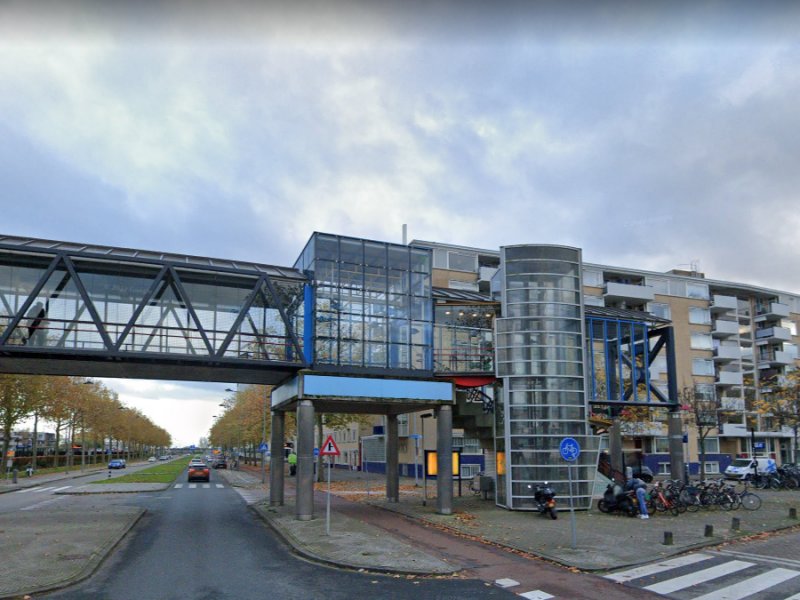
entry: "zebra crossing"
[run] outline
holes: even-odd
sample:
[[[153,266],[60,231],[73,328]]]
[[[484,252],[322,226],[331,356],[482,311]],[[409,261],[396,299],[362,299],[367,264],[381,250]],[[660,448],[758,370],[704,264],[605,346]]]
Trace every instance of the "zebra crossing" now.
[[[213,484],[209,483],[204,483],[200,484],[196,483],[190,483],[186,484],[178,483],[173,485],[174,489],[222,489],[225,487],[224,484],[217,483]]]
[[[721,551],[723,552],[697,552],[605,575],[606,579],[622,584],[636,587],[679,600],[800,600],[800,561],[776,561],[742,553]]]
[[[46,492],[57,493],[64,490],[68,489],[72,487],[70,484],[66,486],[55,486],[45,487],[39,486],[28,488],[22,489],[15,492],[15,493],[20,494],[30,493],[35,494]]]
[[[502,578],[494,581],[495,586],[513,591],[519,596],[528,600],[548,600],[555,597],[554,596],[544,591],[540,590],[518,591],[512,590],[510,589],[521,585],[518,581],[508,578]]]

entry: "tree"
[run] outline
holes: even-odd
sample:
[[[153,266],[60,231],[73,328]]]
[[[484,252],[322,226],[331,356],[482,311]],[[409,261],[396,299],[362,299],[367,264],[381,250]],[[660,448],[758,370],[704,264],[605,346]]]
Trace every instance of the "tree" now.
[[[41,383],[41,378],[34,376],[8,375],[2,374],[0,378],[0,423],[3,433],[2,457],[4,461],[8,452],[11,441],[11,433],[14,426],[34,412],[41,398],[38,387]]]
[[[716,399],[703,394],[694,387],[684,387],[679,394],[679,400],[684,416],[684,420],[695,428],[697,432],[699,445],[700,479],[705,480],[705,440],[711,432],[717,430],[719,426],[719,410]]]
[[[758,413],[764,416],[772,417],[779,426],[789,428],[793,431],[792,462],[797,463],[798,441],[800,430],[800,370],[794,370],[785,375],[776,377],[770,380],[762,390],[761,398],[754,402],[754,407]]]

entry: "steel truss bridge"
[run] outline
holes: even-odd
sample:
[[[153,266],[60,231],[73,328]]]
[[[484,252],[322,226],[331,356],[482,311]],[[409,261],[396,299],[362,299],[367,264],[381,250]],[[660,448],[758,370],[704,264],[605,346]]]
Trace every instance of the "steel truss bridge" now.
[[[303,331],[308,307],[308,281],[301,271],[275,266],[180,255],[0,235],[0,372],[42,374],[275,384],[309,365],[304,349]]]

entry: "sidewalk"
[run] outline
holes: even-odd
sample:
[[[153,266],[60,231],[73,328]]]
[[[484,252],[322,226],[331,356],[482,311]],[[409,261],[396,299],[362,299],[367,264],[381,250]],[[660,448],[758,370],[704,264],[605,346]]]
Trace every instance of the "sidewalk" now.
[[[428,483],[428,503],[423,507],[421,489],[415,487],[413,479],[401,479],[400,502],[386,502],[382,476],[334,470],[333,476],[336,498],[332,499],[331,536],[325,536],[325,510],[326,484],[317,484],[315,495],[315,519],[303,523],[294,519],[294,481],[287,477],[285,506],[269,507],[267,502],[254,505],[254,509],[300,553],[315,559],[348,566],[383,571],[420,573],[437,559],[408,546],[399,553],[406,559],[401,563],[389,552],[395,543],[381,526],[381,514],[390,511],[408,518],[408,528],[428,526],[586,571],[601,571],[650,562],[705,546],[718,544],[737,538],[800,525],[800,521],[789,518],[789,507],[800,508],[800,491],[758,491],[764,502],[759,511],[703,511],[675,516],[659,513],[647,521],[592,511],[575,512],[577,544],[573,550],[569,511],[561,512],[555,521],[535,513],[510,511],[495,506],[494,501],[475,496],[463,485],[463,497],[454,496],[454,514],[447,516],[436,514],[435,484]],[[665,532],[672,532],[673,545],[664,545]],[[713,526],[713,536],[705,537],[706,525]],[[733,518],[739,519],[739,530],[733,529]],[[345,543],[352,551],[348,554],[340,550]],[[254,477],[250,485],[260,486],[260,480]],[[408,569],[409,563],[418,568]],[[246,477],[243,471],[237,477]],[[354,557],[353,548],[359,549]]]

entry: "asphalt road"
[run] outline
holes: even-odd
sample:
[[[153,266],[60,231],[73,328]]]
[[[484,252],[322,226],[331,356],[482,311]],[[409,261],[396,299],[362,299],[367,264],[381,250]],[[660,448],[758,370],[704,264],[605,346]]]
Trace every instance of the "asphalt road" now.
[[[425,599],[518,598],[515,594],[476,580],[392,577],[353,572],[320,566],[295,557],[247,507],[241,497],[221,479],[212,474],[211,485],[198,484],[189,488],[184,475],[177,481],[185,483],[180,489],[172,487],[164,492],[138,495],[127,502],[146,507],[148,512],[117,550],[91,579],[66,590],[39,597],[64,599],[155,600],[276,598],[281,600],[318,598],[329,600],[360,598]]]

